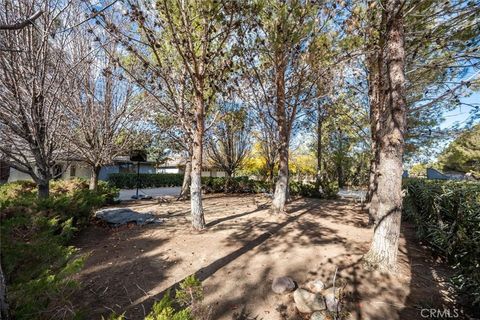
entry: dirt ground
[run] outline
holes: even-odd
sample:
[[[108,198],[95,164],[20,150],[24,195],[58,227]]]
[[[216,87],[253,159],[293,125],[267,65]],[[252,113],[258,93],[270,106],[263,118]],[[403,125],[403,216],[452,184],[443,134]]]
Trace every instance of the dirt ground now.
[[[166,223],[113,229],[93,226],[82,232],[75,244],[81,252],[90,254],[79,277],[83,287],[76,297],[78,307],[84,309],[88,319],[98,319],[114,310],[119,313],[126,312],[127,319],[142,319],[157,299],[193,272],[202,280],[205,291],[205,303],[212,307],[213,319],[285,319],[285,313],[292,317],[293,301],[291,295],[279,296],[271,291],[273,277],[287,275],[293,278],[300,287],[309,280],[320,278],[329,285],[338,267],[337,279],[346,282],[346,308],[350,319],[421,319],[421,308],[452,308],[451,290],[445,282],[450,271],[415,240],[413,228],[407,224],[402,225],[398,270],[389,275],[367,270],[360,259],[367,250],[373,230],[365,225],[369,218],[359,205],[346,201],[299,199],[288,205],[288,214],[277,217],[268,214],[270,200],[260,195],[224,195],[216,194],[207,196],[204,202],[207,229],[202,232],[193,231],[190,226],[189,213],[189,202],[164,203],[146,202],[129,205],[132,209],[143,212],[152,212],[166,219]],[[292,318],[304,319],[299,315]]]

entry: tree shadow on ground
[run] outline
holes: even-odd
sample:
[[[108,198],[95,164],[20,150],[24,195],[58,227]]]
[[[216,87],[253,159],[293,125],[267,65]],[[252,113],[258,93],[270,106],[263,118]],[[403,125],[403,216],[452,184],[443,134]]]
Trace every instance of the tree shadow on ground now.
[[[448,300],[446,281],[451,272],[444,264],[435,260],[427,249],[419,246],[415,239],[413,227],[407,223],[402,223],[402,235],[399,248],[398,259],[398,269],[390,273],[381,273],[375,270],[370,270],[363,265],[361,258],[353,267],[349,266],[341,271],[347,271],[345,275],[348,282],[349,294],[347,298],[347,307],[352,319],[361,320],[370,320],[397,319],[408,320],[425,318],[426,312],[422,314],[422,309],[451,309],[452,305]]]
[[[405,302],[405,307],[399,311],[399,319],[419,319],[428,317],[445,318],[449,318],[455,316],[455,309],[459,314],[460,319],[464,317],[462,308],[456,304],[455,293],[453,287],[449,284],[448,279],[453,275],[453,271],[444,263],[440,257],[436,257],[427,247],[421,246],[415,235],[414,226],[404,221],[402,228],[403,235],[406,240],[406,244],[405,248],[400,248],[402,254],[406,255],[411,269],[411,278],[409,292]],[[440,312],[446,316],[439,317]]]
[[[337,199],[339,200],[323,200],[322,203],[323,212],[322,217],[330,219],[337,221],[360,228],[369,228],[373,227],[369,224],[367,209],[366,211],[361,204],[354,203],[352,200]],[[353,214],[347,214],[349,213],[355,213]]]
[[[216,260],[204,267],[192,273],[201,281],[205,281],[219,270],[246,253],[263,244],[270,238],[275,235],[286,226],[295,221],[308,212],[308,209],[311,208],[312,203],[307,203],[307,204],[295,207],[295,211],[302,209],[306,209],[301,213],[296,215],[292,215],[284,217],[284,221],[276,224],[265,231],[253,239],[244,242],[240,242],[243,246]],[[144,301],[147,306],[152,305],[154,301],[160,300],[162,296],[168,292],[173,293],[184,279],[181,279],[169,287],[158,294]],[[214,318],[224,315],[218,313],[218,310],[228,311],[233,310],[225,305],[231,305],[236,306],[235,301],[230,301],[227,299],[220,305],[215,306]],[[231,238],[226,241],[234,241],[238,243],[239,238]],[[262,250],[268,250],[269,246],[262,246]],[[267,267],[264,271],[267,275],[269,270]],[[133,303],[127,310],[136,306]]]
[[[169,239],[155,239],[141,238],[141,234],[150,227],[144,228],[140,227],[115,229],[108,229],[95,227],[84,233],[82,237],[84,241],[75,243],[78,247],[95,248],[94,250],[89,249],[81,253],[88,255],[86,266],[78,279],[82,285],[82,290],[74,295],[78,307],[86,313],[92,319],[98,319],[111,313],[121,314],[126,306],[134,304],[135,300],[142,296],[146,295],[152,283],[167,281],[166,271],[182,260],[169,258],[167,253],[157,253],[144,256],[145,253],[165,244]],[[143,319],[150,309],[143,304],[139,304],[133,308],[137,319]],[[96,243],[85,243],[85,241],[91,241]]]
[[[366,270],[363,266],[361,257],[367,251],[372,230],[362,227],[361,222],[368,221],[368,215],[346,201],[329,201],[314,199],[300,199],[289,204],[288,215],[276,216],[268,215],[264,205],[267,200],[248,197],[223,196],[225,201],[218,200],[222,197],[205,198],[206,219],[211,221],[207,230],[203,232],[191,231],[187,215],[186,204],[165,206],[161,209],[175,212],[175,218],[169,220],[163,225],[154,225],[130,229],[110,230],[90,228],[81,238],[79,246],[92,253],[80,278],[86,287],[77,297],[81,305],[88,308],[89,319],[97,319],[113,310],[119,313],[126,311],[127,319],[142,319],[154,302],[158,300],[170,289],[170,294],[187,275],[194,274],[205,283],[205,295],[212,298],[207,301],[213,308],[213,319],[302,319],[293,307],[291,295],[275,296],[270,289],[272,277],[282,275],[291,275],[301,286],[311,279],[320,279],[331,287],[334,273],[338,270],[337,281],[346,283],[346,309],[353,319],[416,319],[418,315],[416,305],[427,296],[436,296],[429,291],[420,291],[413,285],[420,282],[420,277],[427,277],[423,287],[436,292],[442,289],[436,287],[436,280],[425,272],[432,263],[424,259],[423,251],[412,258],[412,254],[418,249],[411,234],[405,232],[399,255],[400,268],[398,274],[392,275]],[[257,304],[268,306],[260,312]],[[297,253],[292,257],[290,252],[294,247]],[[410,265],[412,265],[412,279],[410,282]],[[232,210],[240,205],[242,210]]]

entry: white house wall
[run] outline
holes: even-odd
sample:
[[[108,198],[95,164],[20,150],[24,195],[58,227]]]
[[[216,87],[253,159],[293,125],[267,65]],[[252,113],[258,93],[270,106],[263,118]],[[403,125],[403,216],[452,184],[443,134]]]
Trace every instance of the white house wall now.
[[[10,174],[8,180],[8,182],[12,182],[22,180],[30,180],[31,182],[32,178],[29,175],[19,171],[13,168],[10,168]]]
[[[215,177],[226,177],[226,173],[223,171],[214,171]]]
[[[184,173],[178,168],[157,168],[156,171],[156,173],[163,174],[175,174]]]
[[[67,180],[76,177],[78,178],[89,179],[91,174],[91,169],[87,166],[81,163],[72,163],[75,167],[75,177],[71,176],[71,168],[70,166],[66,169],[62,175],[61,179]],[[159,168],[155,169],[152,165],[146,164],[141,164],[140,167],[140,173],[153,173],[178,174],[182,174],[183,170],[180,168]],[[32,180],[30,176],[10,167],[10,174],[8,182],[12,182],[20,180]],[[99,174],[99,180],[107,180],[109,174],[114,173],[119,173],[119,168],[117,164],[112,166],[106,166],[102,168]],[[225,177],[226,173],[224,171],[214,170],[205,170],[201,172],[202,177]],[[135,167],[135,173],[136,171],[136,165]]]

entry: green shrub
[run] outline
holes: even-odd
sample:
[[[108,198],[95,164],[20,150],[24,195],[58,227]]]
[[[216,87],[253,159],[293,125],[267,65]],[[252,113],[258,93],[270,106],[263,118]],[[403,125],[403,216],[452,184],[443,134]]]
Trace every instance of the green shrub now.
[[[139,174],[138,180],[140,188],[167,187],[182,186],[184,174]],[[137,173],[113,173],[108,176],[108,182],[112,185],[118,188],[127,189],[132,189],[137,187]]]
[[[229,178],[227,177],[202,177],[202,185],[205,192],[210,193],[218,193],[222,192],[227,193],[254,193],[269,192],[269,186],[267,182],[252,180],[244,176],[240,177]]]
[[[35,185],[30,182],[15,182],[0,186],[0,216],[1,252],[4,271],[8,286],[8,292],[12,314],[15,319],[49,319],[66,311],[71,310],[69,300],[77,284],[70,277],[79,271],[83,264],[84,257],[78,257],[75,248],[67,245],[75,233],[87,223],[94,208],[102,206],[117,195],[118,190],[105,183],[100,183],[98,192],[88,191],[88,184],[84,180],[77,179],[65,181],[55,181],[51,183],[51,197],[38,200]]]
[[[213,193],[226,192],[225,188],[226,184],[227,178],[221,177],[202,177],[202,186],[205,192],[209,193]],[[232,184],[235,182],[233,181],[230,183]]]
[[[195,275],[190,275],[185,278],[180,284],[180,289],[176,291],[175,298],[178,303],[182,306],[186,306],[190,305],[195,302],[202,301],[203,299],[203,290],[201,281],[196,278]]]
[[[167,292],[160,301],[157,302],[153,305],[152,310],[145,318],[145,320],[193,320],[190,312],[188,308],[176,312],[174,306],[173,307],[174,302],[170,296],[170,292]]]
[[[291,196],[300,196],[314,198],[319,198],[322,196],[321,194],[314,184],[310,183],[305,183],[294,181],[290,181],[289,184],[289,191]]]
[[[190,275],[183,280],[180,284],[179,289],[176,290],[174,299],[172,299],[169,291],[164,295],[162,299],[154,304],[151,311],[144,320],[194,320],[206,319],[206,314],[201,306],[201,303],[203,299],[203,288],[200,280],[196,279],[195,275]],[[181,307],[179,308],[175,308],[176,305]]]
[[[104,320],[126,320],[126,318],[124,314],[120,314],[120,315],[116,313],[113,313],[111,314],[106,318],[104,318],[103,315],[101,319]]]
[[[223,177],[202,177],[202,184],[203,188],[206,193],[256,193],[269,192],[271,188],[268,182],[262,181],[252,180],[247,177],[237,177],[233,178]],[[299,196],[316,198],[325,197],[334,197],[338,191],[338,185],[335,190],[333,183],[330,188],[325,188],[326,192],[322,194],[317,190],[314,184],[310,183],[304,183],[290,180],[289,185],[290,196]]]
[[[338,181],[336,180],[324,180],[321,185],[323,198],[324,197],[329,199],[336,198],[337,196],[337,194],[339,191]]]
[[[459,181],[440,181],[416,179],[406,179],[404,183],[407,195],[404,200],[404,216],[415,224],[418,236],[428,242],[434,250],[444,256],[455,270],[455,274],[451,281],[459,290],[467,295],[470,302],[474,305],[480,305],[480,183]]]

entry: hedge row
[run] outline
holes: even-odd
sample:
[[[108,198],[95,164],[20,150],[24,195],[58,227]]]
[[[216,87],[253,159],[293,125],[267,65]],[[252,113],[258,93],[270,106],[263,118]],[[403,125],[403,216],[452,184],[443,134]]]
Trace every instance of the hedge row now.
[[[215,193],[221,192],[230,193],[253,193],[270,192],[273,188],[268,182],[262,181],[252,180],[247,177],[237,177],[233,178],[219,177],[203,177],[202,182],[204,191],[208,193],[210,192]],[[335,198],[339,188],[333,185],[329,185],[323,188],[323,194],[320,193],[314,184],[291,181],[289,183],[289,191],[291,196],[300,196],[314,198]]]
[[[416,225],[418,236],[428,242],[433,249],[445,257],[455,271],[455,275],[451,280],[460,293],[465,293],[469,304],[480,305],[480,183],[474,182],[450,181],[437,181],[417,179],[406,179],[405,184],[407,195],[404,201],[404,207],[405,217]]]
[[[232,178],[222,177],[202,177],[203,190],[208,193],[217,193],[221,192],[228,193],[255,193],[268,192],[273,188],[268,182],[262,181],[252,180],[247,177],[236,177]],[[138,179],[140,188],[163,187],[178,187],[182,185],[183,181],[183,174],[140,174]],[[323,195],[319,193],[314,184],[290,181],[289,185],[290,195],[293,196],[316,197],[334,197],[338,191],[338,187],[333,185],[327,185],[323,187],[324,191]],[[108,182],[115,187],[125,189],[132,189],[137,187],[137,174],[133,173],[115,173],[109,175]]]
[[[237,177],[233,178],[221,177],[202,177],[202,182],[203,190],[207,193],[217,193],[221,192],[228,193],[256,193],[267,192],[270,190],[270,186],[268,182],[252,180],[247,177]]]
[[[140,188],[165,187],[172,187],[181,186],[183,181],[183,174],[139,174],[138,180]],[[118,188],[125,189],[132,189],[137,187],[137,173],[111,173],[108,178],[108,182],[112,185]]]

